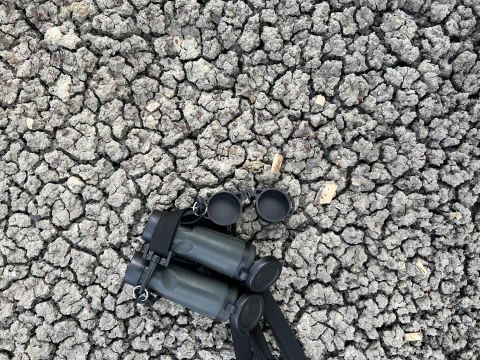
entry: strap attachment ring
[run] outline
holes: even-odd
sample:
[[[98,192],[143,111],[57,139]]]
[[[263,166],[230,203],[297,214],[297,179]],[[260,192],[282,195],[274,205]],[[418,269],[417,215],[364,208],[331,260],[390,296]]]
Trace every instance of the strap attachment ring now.
[[[196,216],[202,216],[206,214],[208,209],[208,208],[207,204],[203,201],[204,209],[203,213],[199,214],[200,213],[197,213],[201,208],[197,201],[196,201],[192,207],[192,209],[193,211]]]
[[[142,303],[147,301],[150,295],[147,289],[144,289],[144,292],[140,294],[137,295],[137,292],[139,289],[140,291],[142,286],[138,285],[139,286],[135,286],[133,290],[133,295],[136,301],[138,302],[142,302]],[[140,300],[142,296],[145,299]]]

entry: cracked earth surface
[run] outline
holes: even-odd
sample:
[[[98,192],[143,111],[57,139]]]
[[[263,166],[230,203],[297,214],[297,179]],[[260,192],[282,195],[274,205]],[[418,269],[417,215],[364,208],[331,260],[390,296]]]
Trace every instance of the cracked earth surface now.
[[[275,255],[284,265],[283,275],[271,290],[310,359],[478,359],[480,352],[480,100],[480,3],[476,0],[254,0],[244,1],[142,0],[0,0],[0,359],[234,359],[229,325],[215,322],[163,299],[150,307],[133,305],[130,286],[121,282],[129,260],[143,245],[140,235],[151,211],[190,207],[196,195],[226,189],[235,191],[253,187],[276,187],[293,196],[297,205],[296,214],[282,224],[269,225],[259,221],[249,202],[236,228],[237,237],[254,242],[260,256]],[[278,175],[270,170],[276,153],[284,157]]]

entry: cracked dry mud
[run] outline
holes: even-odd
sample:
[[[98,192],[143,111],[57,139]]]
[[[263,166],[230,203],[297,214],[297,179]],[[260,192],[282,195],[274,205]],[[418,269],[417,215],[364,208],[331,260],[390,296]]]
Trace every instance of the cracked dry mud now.
[[[240,238],[254,241],[260,256],[275,255],[285,268],[272,291],[310,359],[376,360],[381,359],[477,359],[480,353],[480,101],[480,3],[476,0],[281,0],[222,1],[164,0],[0,0],[0,359],[234,359],[229,328],[162,299],[151,307],[133,305],[130,286],[121,283],[128,261],[143,244],[140,235],[151,211],[190,207],[195,195],[225,189],[234,191],[254,187],[278,187],[295,198],[297,213],[282,224],[268,225],[258,220],[250,203],[235,230]],[[270,170],[276,153],[284,158],[277,175]]]

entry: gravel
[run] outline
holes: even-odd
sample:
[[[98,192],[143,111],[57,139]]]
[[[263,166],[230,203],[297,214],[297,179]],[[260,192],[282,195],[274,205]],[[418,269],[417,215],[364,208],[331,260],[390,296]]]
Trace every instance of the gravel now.
[[[480,6],[477,1],[333,0],[319,3],[309,0],[194,1],[0,0],[0,337],[0,359],[234,359],[229,325],[217,323],[162,298],[151,307],[133,305],[130,286],[121,282],[130,257],[142,247],[141,233],[151,211],[190,207],[196,196],[224,189],[236,191],[252,187],[278,187],[294,197],[297,210],[284,224],[270,225],[258,220],[249,201],[235,231],[240,238],[254,242],[260,256],[275,255],[284,265],[283,275],[271,289],[309,359],[361,360],[366,359],[475,359],[480,352],[480,47]],[[271,172],[272,161],[280,154],[284,160],[277,175]],[[331,192],[325,201],[315,201],[328,184]],[[280,351],[267,332],[275,354]]]

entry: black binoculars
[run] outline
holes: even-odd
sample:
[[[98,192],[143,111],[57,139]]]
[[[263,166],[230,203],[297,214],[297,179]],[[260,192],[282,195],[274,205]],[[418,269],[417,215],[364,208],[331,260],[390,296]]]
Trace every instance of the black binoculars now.
[[[150,296],[148,289],[168,299],[217,321],[226,321],[230,319],[232,327],[240,331],[249,331],[257,325],[263,314],[264,304],[263,297],[256,293],[265,291],[276,282],[282,271],[281,263],[273,256],[263,257],[255,263],[256,247],[250,243],[224,233],[202,226],[193,224],[183,225],[180,219],[185,210],[181,210],[178,217],[168,217],[173,213],[165,213],[154,209],[141,236],[147,244],[143,253],[137,251],[127,269],[124,281],[134,286],[135,297],[145,302]],[[238,193],[222,191],[200,200],[205,207],[200,215],[196,211],[201,210],[198,204],[193,206],[193,210],[196,215],[221,226],[231,225],[241,216],[242,202],[247,196],[256,199],[256,207],[259,217],[268,222],[280,221],[293,214],[294,200],[277,189],[256,189]],[[193,270],[170,261],[174,257],[201,264],[240,283],[240,286],[232,285],[229,281],[199,273]],[[156,243],[162,238],[166,238],[168,243],[166,257],[157,256],[152,249],[152,243]]]

